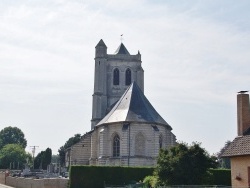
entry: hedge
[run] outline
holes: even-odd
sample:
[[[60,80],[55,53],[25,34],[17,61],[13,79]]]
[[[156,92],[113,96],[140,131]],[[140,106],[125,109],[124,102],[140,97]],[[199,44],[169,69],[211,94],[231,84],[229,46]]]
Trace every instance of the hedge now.
[[[71,166],[70,171],[70,188],[103,188],[104,186],[104,182],[107,184],[117,185],[121,185],[130,183],[132,181],[143,181],[143,180],[146,176],[151,175],[153,174],[154,168],[142,167],[134,167],[102,166]]]
[[[154,168],[142,167],[135,167],[101,166],[71,166],[70,171],[70,188],[104,188],[104,181],[106,184],[119,185],[128,184],[132,181],[143,181],[144,178],[153,174]],[[208,179],[208,185],[222,185],[231,186],[231,170],[227,169],[209,169],[210,175]]]
[[[224,185],[231,186],[231,170],[229,169],[209,169],[209,172],[212,174],[210,185]]]

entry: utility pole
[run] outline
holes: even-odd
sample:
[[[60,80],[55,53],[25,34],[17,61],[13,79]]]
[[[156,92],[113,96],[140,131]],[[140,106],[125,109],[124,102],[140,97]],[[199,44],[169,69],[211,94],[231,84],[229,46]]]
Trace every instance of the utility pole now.
[[[34,159],[36,147],[37,148],[40,146],[30,146],[32,150],[33,164],[33,170],[34,168]]]

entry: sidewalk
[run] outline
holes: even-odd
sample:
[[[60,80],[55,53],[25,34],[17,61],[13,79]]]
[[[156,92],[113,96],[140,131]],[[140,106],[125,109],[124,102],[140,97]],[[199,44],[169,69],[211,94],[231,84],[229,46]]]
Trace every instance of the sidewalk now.
[[[14,188],[3,184],[0,184],[0,188]]]

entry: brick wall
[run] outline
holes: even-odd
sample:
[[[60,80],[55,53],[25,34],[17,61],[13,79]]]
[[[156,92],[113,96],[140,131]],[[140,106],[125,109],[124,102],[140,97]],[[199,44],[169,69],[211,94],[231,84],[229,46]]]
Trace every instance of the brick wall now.
[[[231,173],[232,187],[248,187],[248,179],[248,167],[250,167],[250,156],[241,156],[237,157],[232,157],[231,160]],[[238,180],[236,179],[236,176],[238,176],[242,179]]]
[[[238,130],[238,136],[242,136],[245,131],[249,128],[250,122],[250,113],[249,98],[249,94],[238,94],[237,97],[237,112]]]

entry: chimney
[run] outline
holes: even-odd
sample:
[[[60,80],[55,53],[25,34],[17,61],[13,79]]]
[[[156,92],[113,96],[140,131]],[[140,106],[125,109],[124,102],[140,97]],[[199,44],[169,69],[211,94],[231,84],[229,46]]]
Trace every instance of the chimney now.
[[[245,94],[245,92],[239,92],[239,94],[237,96],[237,112],[238,130],[238,136],[242,136],[246,130],[250,127],[250,113],[249,98],[249,94]]]

